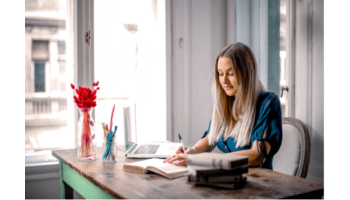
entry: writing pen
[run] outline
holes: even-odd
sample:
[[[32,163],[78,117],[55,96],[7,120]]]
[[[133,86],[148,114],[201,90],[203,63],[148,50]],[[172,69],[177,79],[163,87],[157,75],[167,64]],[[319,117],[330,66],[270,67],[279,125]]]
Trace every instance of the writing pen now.
[[[182,145],[183,151],[185,154],[185,147],[182,139],[180,135],[180,133],[178,133],[179,139]]]

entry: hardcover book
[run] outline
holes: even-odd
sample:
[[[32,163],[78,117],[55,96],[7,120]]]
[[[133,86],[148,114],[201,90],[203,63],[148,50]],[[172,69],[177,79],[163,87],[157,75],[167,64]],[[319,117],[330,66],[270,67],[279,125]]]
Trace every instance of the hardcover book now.
[[[247,178],[245,177],[243,177],[242,181],[238,183],[209,183],[193,182],[188,182],[189,184],[193,184],[197,186],[205,186],[216,187],[230,189],[239,189],[243,187],[246,182]]]
[[[242,181],[243,179],[243,178],[242,174],[238,175],[229,175],[211,176],[200,176],[188,175],[188,182],[192,182],[207,183],[238,183]]]
[[[237,167],[231,170],[224,170],[218,167],[196,166],[198,165],[189,165],[187,166],[189,173],[190,174],[196,176],[211,176],[230,175],[237,175],[245,173],[248,173],[248,167],[245,165]]]
[[[186,156],[186,163],[189,165],[205,166],[227,170],[231,170],[237,167],[248,164],[248,156],[232,155],[228,154],[212,153],[198,153],[200,154],[195,154]]]

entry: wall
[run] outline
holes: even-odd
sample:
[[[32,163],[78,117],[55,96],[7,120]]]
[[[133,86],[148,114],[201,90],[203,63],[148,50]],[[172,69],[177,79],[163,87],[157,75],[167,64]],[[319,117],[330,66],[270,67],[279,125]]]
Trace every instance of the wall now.
[[[307,178],[315,181],[323,182],[324,162],[324,23],[324,4],[323,0],[301,0],[296,1],[295,10],[296,10],[295,33],[295,117],[304,122],[308,128],[311,141],[311,156],[308,175]]]
[[[38,180],[26,181],[25,184],[25,198],[28,199],[52,199],[52,198],[56,199],[60,199],[60,187],[59,180],[60,179],[57,178],[53,179],[48,179]]]
[[[59,178],[55,178],[53,179],[48,179],[38,180],[26,181],[25,184],[25,199],[61,199],[60,192]],[[73,195],[74,199],[86,199],[79,194],[79,193],[74,190]]]
[[[172,28],[172,66],[171,70],[172,88],[172,113],[173,137],[167,139],[178,142],[177,133],[180,133],[186,145],[193,145],[200,139],[207,128],[211,117],[212,108],[211,101],[211,92],[210,94],[212,75],[216,57],[220,50],[227,45],[227,16],[226,11],[227,5],[227,1],[221,0],[217,1],[205,0],[194,0],[186,1],[182,0],[172,1],[171,10]]]

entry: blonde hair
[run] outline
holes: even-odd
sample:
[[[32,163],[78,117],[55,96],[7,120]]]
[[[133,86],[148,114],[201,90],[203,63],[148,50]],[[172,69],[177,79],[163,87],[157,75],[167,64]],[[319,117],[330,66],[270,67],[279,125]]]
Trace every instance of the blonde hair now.
[[[256,59],[251,49],[243,43],[239,43],[232,44],[224,48],[219,54],[216,59],[215,68],[214,70],[215,76],[212,83],[212,94],[213,108],[211,124],[208,139],[208,144],[214,147],[217,140],[218,142],[224,133],[224,142],[229,137],[233,137],[236,142],[236,147],[248,145],[250,141],[251,133],[255,122],[256,108],[256,104],[262,89],[266,90],[259,78]],[[233,66],[234,75],[238,86],[236,95],[231,97],[227,95],[220,84],[218,70],[217,72],[218,60],[222,57],[226,57],[231,59]]]

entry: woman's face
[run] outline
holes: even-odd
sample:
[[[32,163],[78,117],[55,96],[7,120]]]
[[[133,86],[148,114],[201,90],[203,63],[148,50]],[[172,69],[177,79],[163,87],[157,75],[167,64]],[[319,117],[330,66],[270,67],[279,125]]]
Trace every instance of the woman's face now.
[[[228,96],[235,96],[237,93],[238,88],[237,85],[235,77],[233,73],[233,64],[230,58],[224,57],[220,57],[218,61],[218,69],[217,69],[219,76],[219,80],[221,85]]]

